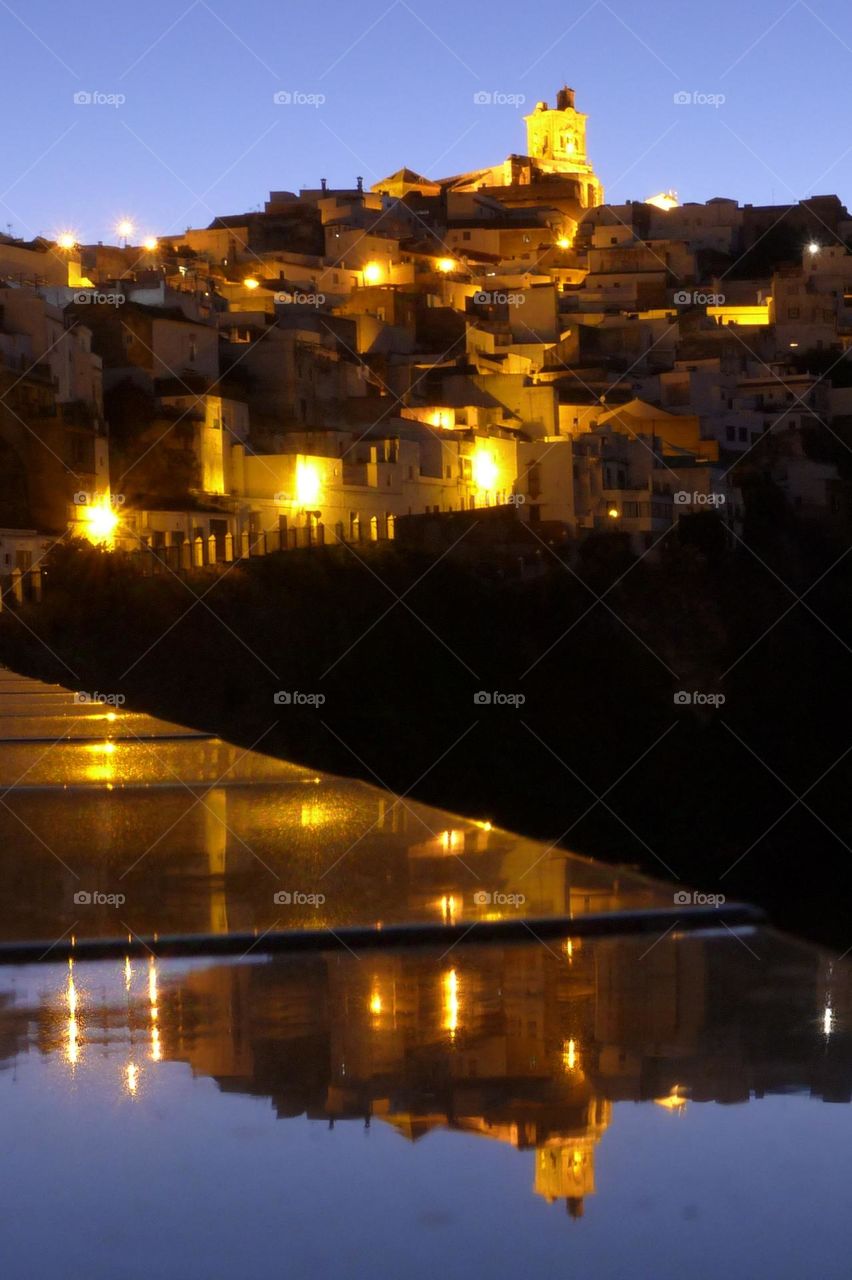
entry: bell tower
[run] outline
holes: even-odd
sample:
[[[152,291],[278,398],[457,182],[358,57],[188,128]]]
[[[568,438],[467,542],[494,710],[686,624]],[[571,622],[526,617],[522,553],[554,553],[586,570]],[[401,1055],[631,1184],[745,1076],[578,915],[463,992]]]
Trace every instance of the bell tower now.
[[[587,115],[576,110],[574,90],[566,86],[557,93],[556,107],[551,109],[546,102],[539,102],[533,112],[525,118],[528,141],[528,154],[536,163],[541,172],[576,177],[581,183],[583,205],[589,207],[603,203],[603,190],[589,162],[586,149],[586,133]]]

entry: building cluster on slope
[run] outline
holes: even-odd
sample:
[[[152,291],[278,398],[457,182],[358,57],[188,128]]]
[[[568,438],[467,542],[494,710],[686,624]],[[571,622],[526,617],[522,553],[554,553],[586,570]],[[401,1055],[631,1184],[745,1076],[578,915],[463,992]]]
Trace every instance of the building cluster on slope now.
[[[599,530],[621,531],[643,553],[685,516],[712,510],[734,534],[742,524],[742,482],[757,475],[772,482],[800,515],[845,531],[851,508],[846,440],[852,418],[852,378],[846,357],[852,334],[852,219],[835,195],[764,209],[721,198],[680,206],[673,194],[609,206],[586,152],[586,118],[564,88],[553,109],[541,102],[527,118],[528,152],[489,168],[433,181],[405,167],[372,187],[272,192],[263,212],[216,218],[209,227],[129,245],[87,245],[70,234],[53,242],[0,239],[0,567],[27,567],[38,547],[70,530],[124,548],[170,549],[186,565],[233,558],[258,541],[278,547],[394,538],[400,518],[507,508],[542,537],[578,538]]]

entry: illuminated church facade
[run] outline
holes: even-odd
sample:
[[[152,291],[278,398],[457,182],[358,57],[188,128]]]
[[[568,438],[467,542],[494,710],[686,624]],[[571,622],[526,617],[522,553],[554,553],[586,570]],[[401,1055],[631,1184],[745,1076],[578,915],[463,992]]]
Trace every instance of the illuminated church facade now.
[[[588,116],[576,109],[574,90],[566,86],[558,91],[555,108],[542,100],[525,119],[527,131],[527,155],[513,154],[500,164],[434,181],[404,170],[374,185],[375,192],[398,197],[415,190],[424,195],[475,193],[492,194],[508,206],[520,206],[547,203],[579,217],[583,211],[604,204],[604,189],[588,158],[586,138]],[[397,189],[404,179],[405,191]]]

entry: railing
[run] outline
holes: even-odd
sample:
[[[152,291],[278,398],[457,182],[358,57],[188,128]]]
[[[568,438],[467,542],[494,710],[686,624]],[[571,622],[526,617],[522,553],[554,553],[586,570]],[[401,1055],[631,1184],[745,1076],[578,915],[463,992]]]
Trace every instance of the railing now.
[[[347,534],[342,523],[331,529],[321,523],[284,530],[244,531],[237,535],[228,532],[223,535],[196,536],[177,545],[156,547],[146,546],[129,552],[130,560],[140,567],[145,577],[165,573],[184,574],[282,552],[326,547],[342,543],[355,545],[378,541],[381,531],[384,540],[393,536],[393,525],[380,522],[373,528],[369,522],[362,522],[359,528]]]
[[[30,569],[13,568],[9,573],[0,574],[0,612],[8,608],[16,609],[28,603],[38,604],[42,601],[43,579],[41,567],[37,565]]]

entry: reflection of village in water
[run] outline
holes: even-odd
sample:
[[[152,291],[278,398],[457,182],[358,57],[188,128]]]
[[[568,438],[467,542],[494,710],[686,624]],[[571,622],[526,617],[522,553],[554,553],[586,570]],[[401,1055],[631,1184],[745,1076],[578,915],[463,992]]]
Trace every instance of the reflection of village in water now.
[[[827,1101],[849,1102],[852,1095],[852,1045],[846,1036],[852,999],[848,972],[767,934],[760,934],[761,960],[750,960],[739,938],[674,936],[650,948],[647,938],[459,948],[449,953],[339,953],[235,963],[102,962],[6,972],[0,1026],[0,1053],[5,1069],[14,1069],[23,1053],[38,1052],[73,1085],[91,1080],[124,1093],[128,1104],[155,1107],[158,1089],[169,1090],[168,1063],[187,1063],[195,1076],[212,1078],[223,1092],[269,1098],[279,1119],[303,1116],[326,1123],[382,1121],[413,1142],[440,1128],[488,1137],[534,1153],[534,1191],[578,1217],[595,1189],[595,1149],[611,1122],[613,1103],[642,1100],[677,1115],[698,1102],[739,1103],[771,1093],[802,1091]]]
[[[330,776],[97,700],[81,701],[69,690],[0,671],[0,788],[0,939],[54,939],[72,932],[78,937],[227,932],[406,922],[456,922],[555,914],[569,918],[590,911],[672,905],[671,889],[650,881],[493,828],[487,818],[465,820],[359,782]],[[120,910],[95,898],[120,895]],[[94,900],[80,904],[80,892]]]
[[[262,960],[264,931],[423,921],[462,925],[485,919],[564,917],[673,904],[671,887],[494,829],[487,820],[466,821],[360,783],[329,777],[140,715],[76,702],[70,692],[2,672],[0,698],[5,734],[0,762],[0,939],[257,932],[258,947],[249,961],[232,963],[120,960],[0,971],[0,1066],[15,1073],[23,1055],[38,1053],[72,1092],[88,1083],[144,1109],[169,1092],[177,1062],[229,1093],[269,1098],[279,1118],[386,1123],[412,1142],[439,1128],[488,1137],[534,1154],[536,1192],[579,1216],[595,1187],[595,1152],[621,1100],[655,1103],[675,1119],[695,1102],[740,1103],[770,1092],[805,1091],[829,1101],[849,1102],[852,1083],[849,970],[770,935],[701,937],[673,929],[658,939],[531,941],[522,945],[441,947],[414,952],[348,951]],[[121,905],[98,904],[94,895],[121,894]]]
[[[0,808],[0,931],[4,937],[54,938],[72,928],[78,937],[179,932],[209,933],[421,921],[456,923],[482,919],[581,914],[589,911],[672,905],[672,890],[643,878],[494,828],[487,820],[469,821],[354,781],[324,776],[214,740],[135,743],[105,741],[97,743],[66,742],[52,752],[52,768],[62,768],[59,784],[42,784],[35,768]],[[82,911],[75,895],[81,889],[123,897],[122,910],[95,902]],[[28,744],[9,769],[18,772],[42,747]]]

